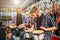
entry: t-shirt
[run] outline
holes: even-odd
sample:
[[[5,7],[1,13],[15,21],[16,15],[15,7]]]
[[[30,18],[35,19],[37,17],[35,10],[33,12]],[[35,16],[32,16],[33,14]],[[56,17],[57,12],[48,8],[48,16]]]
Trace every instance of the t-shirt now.
[[[57,28],[59,28],[52,18],[50,17],[52,16],[43,15],[43,14],[37,19],[36,24],[37,26],[36,27],[38,31],[40,28],[40,26],[45,26],[43,27],[47,28],[55,26]],[[52,32],[53,31],[44,31],[44,40],[51,40]]]
[[[22,15],[20,14],[21,15],[17,15],[16,20],[16,24],[18,27],[21,23],[22,25]]]
[[[42,14],[39,18],[38,16],[36,23],[37,23],[37,28],[36,26],[37,30],[39,30],[42,22]]]

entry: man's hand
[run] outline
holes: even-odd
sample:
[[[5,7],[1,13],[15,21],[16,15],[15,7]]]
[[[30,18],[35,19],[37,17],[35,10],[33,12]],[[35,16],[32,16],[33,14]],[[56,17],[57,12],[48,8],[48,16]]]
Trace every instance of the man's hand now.
[[[29,24],[28,23],[24,23],[23,22],[24,26],[29,26]]]
[[[10,25],[15,26],[15,24],[13,23]]]
[[[34,25],[32,25],[31,30],[34,30]]]
[[[24,26],[24,24],[20,24],[19,27]]]

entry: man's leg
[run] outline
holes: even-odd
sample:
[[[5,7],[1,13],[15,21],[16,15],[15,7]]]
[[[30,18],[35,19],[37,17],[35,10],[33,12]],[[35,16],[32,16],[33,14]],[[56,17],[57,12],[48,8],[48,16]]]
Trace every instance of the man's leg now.
[[[24,31],[20,31],[20,40],[24,40],[24,36],[25,32]]]

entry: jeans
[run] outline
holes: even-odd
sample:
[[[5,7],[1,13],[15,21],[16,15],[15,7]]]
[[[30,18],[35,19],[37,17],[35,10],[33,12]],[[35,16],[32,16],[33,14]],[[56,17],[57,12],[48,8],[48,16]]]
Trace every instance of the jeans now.
[[[10,40],[14,40],[13,36]]]
[[[20,40],[24,40],[24,36],[25,32],[24,31],[20,31]]]
[[[21,31],[19,32],[20,40],[24,40],[24,36],[25,32],[23,31]],[[10,33],[12,33],[12,36],[15,35],[17,33],[14,31]],[[11,40],[15,39],[13,37],[11,39]]]

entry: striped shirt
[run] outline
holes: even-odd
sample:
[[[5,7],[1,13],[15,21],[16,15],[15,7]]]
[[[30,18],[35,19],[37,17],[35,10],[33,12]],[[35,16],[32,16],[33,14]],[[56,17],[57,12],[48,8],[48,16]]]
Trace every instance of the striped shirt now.
[[[41,26],[45,26],[43,27],[47,28],[55,26],[56,28],[60,28],[58,26],[51,17],[52,16],[42,15],[42,21]],[[44,40],[51,40],[52,32],[53,31],[45,31],[44,34]],[[36,27],[35,26],[35,28],[36,28]]]

